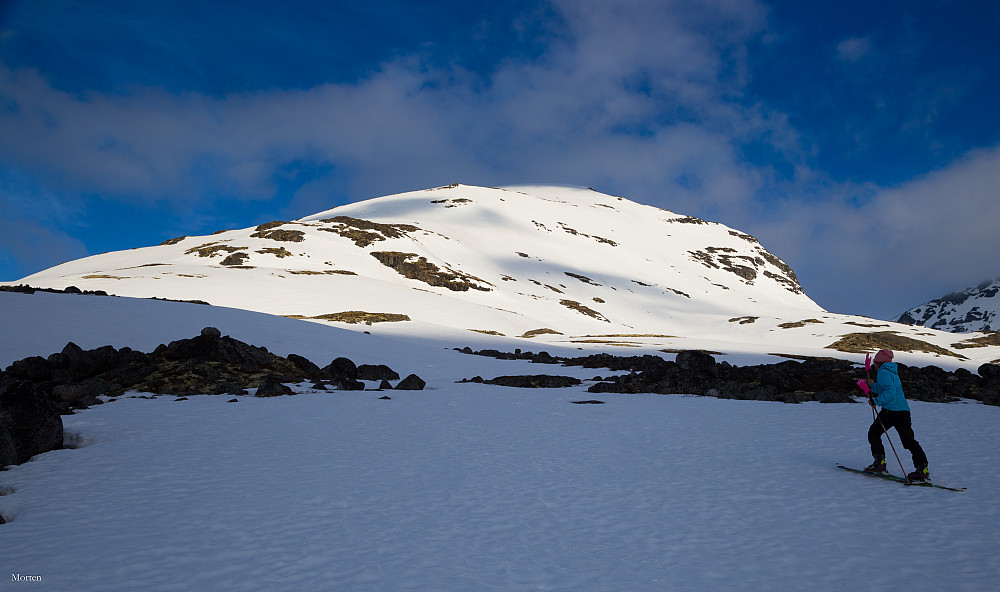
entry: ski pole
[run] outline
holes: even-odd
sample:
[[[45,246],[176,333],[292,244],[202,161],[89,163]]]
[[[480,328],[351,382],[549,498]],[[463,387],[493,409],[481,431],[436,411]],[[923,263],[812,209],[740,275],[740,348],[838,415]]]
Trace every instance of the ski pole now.
[[[875,409],[875,405],[870,396],[869,395],[869,400],[872,407],[873,415],[873,419],[880,424],[900,467],[907,485],[909,485],[910,481],[892,442],[887,430],[881,420],[876,414]]]

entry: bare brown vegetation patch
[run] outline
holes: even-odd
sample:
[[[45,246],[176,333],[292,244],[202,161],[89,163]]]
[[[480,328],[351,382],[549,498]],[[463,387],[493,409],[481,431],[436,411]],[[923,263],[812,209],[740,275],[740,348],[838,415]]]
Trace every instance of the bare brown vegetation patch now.
[[[580,313],[605,322],[610,322],[607,318],[597,311],[586,306],[576,301],[566,299],[562,299],[560,304],[572,310],[574,310]]]
[[[257,253],[264,254],[270,254],[275,256],[279,258],[285,258],[283,257],[293,256],[293,253],[292,253],[283,247],[279,247],[275,248],[271,247],[272,248],[264,248],[256,251]]]
[[[229,254],[221,263],[220,265],[232,267],[243,267],[245,263],[250,257],[248,253],[240,252]]]
[[[220,243],[213,242],[190,248],[185,251],[185,254],[195,254],[201,257],[213,257],[221,255],[223,253],[233,253],[248,249],[248,247],[237,247]]]
[[[825,347],[827,348],[849,353],[867,353],[882,349],[889,349],[894,351],[911,352],[923,352],[965,359],[965,357],[949,350],[923,341],[900,335],[894,331],[881,331],[879,332],[857,333],[846,334],[839,340]]]
[[[565,275],[575,278],[582,282],[596,286],[602,285],[594,281],[590,278],[583,275],[570,272],[566,271],[568,272],[564,272]]]
[[[534,337],[539,335],[548,334],[563,335],[563,333],[552,329],[546,328],[536,329],[527,331],[520,336],[523,338],[529,338]]]
[[[370,324],[382,322],[403,322],[412,320],[408,315],[395,313],[380,313],[361,311],[342,311],[344,312],[331,313],[313,316],[293,315],[285,315],[286,317],[303,320],[322,320],[334,322],[342,322],[352,324]]]
[[[990,332],[981,337],[969,339],[956,343],[952,344],[953,348],[960,349],[976,348],[994,346],[1000,346],[1000,332]]]
[[[319,228],[324,231],[334,233],[351,240],[359,247],[366,247],[377,241],[381,241],[390,238],[400,238],[411,232],[416,232],[420,230],[417,226],[406,224],[386,224],[345,216],[336,216],[331,218],[322,219],[320,222],[331,226]]]
[[[298,275],[357,275],[356,272],[345,270],[324,270],[320,271],[312,270],[286,270],[288,273]]]
[[[803,327],[807,324],[822,324],[823,322],[819,320],[815,319],[805,319],[805,320],[795,322],[791,322],[781,323],[777,326],[784,329],[793,328],[799,328]]]
[[[379,251],[370,253],[383,264],[395,270],[403,276],[420,281],[432,286],[448,288],[453,291],[467,291],[471,289],[483,291],[490,291],[490,287],[482,285],[488,283],[476,277],[459,271],[446,268],[442,269],[422,256],[412,253],[406,253],[390,251]]]
[[[293,223],[279,221],[274,221],[257,226],[254,233],[250,237],[261,238],[279,241],[290,242],[302,242],[305,238],[305,233],[300,230],[291,230],[279,228],[280,226]]]

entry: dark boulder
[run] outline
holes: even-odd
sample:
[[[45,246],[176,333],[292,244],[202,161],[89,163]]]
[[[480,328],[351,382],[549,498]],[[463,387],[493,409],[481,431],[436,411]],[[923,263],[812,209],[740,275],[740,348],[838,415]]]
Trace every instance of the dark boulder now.
[[[16,464],[17,462],[17,449],[10,433],[2,422],[0,422],[0,469],[6,466]]]
[[[230,366],[237,367],[244,372],[252,373],[257,372],[272,365],[271,355],[263,348],[249,345],[228,337],[221,338],[202,335],[193,338],[175,341],[168,344],[162,352],[162,357],[168,360],[175,361],[195,360],[201,362],[216,362]]]
[[[100,378],[90,378],[78,383],[65,384],[55,386],[52,391],[52,395],[55,399],[72,405],[79,403],[90,405],[99,396],[107,394],[113,388],[112,384]]]
[[[717,376],[718,370],[714,357],[707,353],[696,350],[686,350],[677,354],[676,359],[676,363],[684,370],[710,376]]]
[[[402,380],[396,385],[395,390],[423,390],[427,383],[415,374],[410,374]]]
[[[331,381],[335,387],[341,390],[364,390],[365,386],[359,379],[359,370],[355,363],[350,359],[343,357],[338,357],[331,362],[328,366],[322,369],[329,375]]]
[[[78,379],[90,376],[94,374],[96,369],[96,364],[92,358],[79,346],[73,342],[69,342],[60,353],[50,357],[49,361],[55,368],[68,370],[74,378]]]
[[[350,359],[343,357],[338,357],[331,362],[324,370],[329,373],[334,380],[340,379],[359,380],[359,374],[357,365]]]
[[[14,362],[6,369],[5,373],[10,376],[34,382],[42,382],[52,379],[53,375],[53,369],[51,364],[44,358],[37,356],[32,356]]]
[[[802,381],[797,374],[802,364],[796,362],[782,362],[763,371],[760,377],[760,383],[765,386],[771,386],[781,392],[794,391],[802,388]]]
[[[561,360],[550,355],[548,352],[543,351],[536,354],[531,357],[531,362],[534,363],[553,364],[560,363]]]
[[[288,354],[287,359],[294,364],[296,368],[307,374],[310,378],[315,379],[320,378],[323,372],[317,365],[303,356],[296,354]]]
[[[565,376],[535,375],[519,375],[517,376],[500,376],[490,380],[485,381],[486,384],[505,386],[519,388],[557,388],[581,385],[581,381],[577,378]]]
[[[1000,364],[988,363],[980,366],[977,371],[982,378],[989,380],[995,380],[1000,379]]]
[[[63,441],[63,426],[61,418],[50,398],[32,382],[17,379],[5,378],[0,382],[0,422],[6,430],[14,446],[16,463],[21,464],[37,454],[61,448]]]
[[[291,395],[295,393],[291,388],[275,380],[267,379],[260,384],[255,394],[256,397],[271,397],[287,395]]]
[[[400,377],[398,373],[394,371],[386,365],[378,365],[362,364],[357,367],[359,380],[379,381],[386,380],[399,380]]]
[[[216,395],[247,395],[247,390],[240,385],[233,382],[224,381],[217,384],[212,388],[209,394]]]

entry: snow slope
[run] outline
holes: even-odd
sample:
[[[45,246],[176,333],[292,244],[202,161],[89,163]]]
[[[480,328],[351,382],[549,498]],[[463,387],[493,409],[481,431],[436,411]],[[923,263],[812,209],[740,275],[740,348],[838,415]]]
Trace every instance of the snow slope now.
[[[270,399],[216,397],[121,399],[65,418],[67,433],[81,447],[50,452],[0,474],[0,511],[10,522],[0,526],[0,570],[42,580],[19,585],[38,590],[359,590],[547,590],[601,591],[724,590],[993,590],[1000,579],[1000,509],[995,502],[1000,476],[995,457],[1000,408],[971,404],[912,403],[915,428],[938,482],[970,487],[965,493],[913,488],[837,471],[834,462],[862,466],[869,461],[865,434],[872,417],[866,405],[785,404],[652,395],[602,395],[605,405],[571,405],[594,396],[581,388],[528,390],[454,382],[467,376],[538,373],[538,365],[459,355],[431,338],[368,335],[324,325],[219,307],[118,298],[0,293],[0,363],[59,350],[70,338],[85,347],[109,344],[146,350],[209,325],[282,355],[295,352],[319,362],[344,354],[359,362],[387,362],[401,373],[415,371],[428,381],[427,391],[310,393]],[[548,367],[544,370],[588,378],[593,370]]]
[[[966,289],[923,304],[907,311],[900,316],[898,322],[920,325],[936,329],[959,333],[978,331],[1000,331],[1000,278]]]
[[[793,271],[752,237],[735,229],[586,189],[528,186],[497,188],[456,185],[359,201],[297,220],[197,237],[180,237],[157,246],[103,254],[69,262],[10,283],[61,289],[70,286],[125,296],[207,301],[212,304],[298,318],[388,336],[434,337],[452,345],[486,336],[523,338],[522,349],[583,348],[651,351],[703,349],[731,356],[792,355],[844,355],[828,348],[851,334],[883,332],[930,344],[913,354],[915,363],[976,369],[980,364],[1000,359],[1000,347],[955,348],[954,334],[824,311],[802,291]]]

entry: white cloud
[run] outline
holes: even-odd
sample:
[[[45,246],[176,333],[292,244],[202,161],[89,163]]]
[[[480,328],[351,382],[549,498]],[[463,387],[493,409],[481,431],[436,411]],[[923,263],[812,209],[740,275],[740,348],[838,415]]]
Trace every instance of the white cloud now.
[[[746,195],[732,190],[732,180],[746,176],[735,154],[739,138],[768,131],[770,122],[724,98],[742,82],[733,78],[741,44],[763,26],[761,5],[751,1],[631,2],[565,2],[560,5],[572,34],[568,42],[555,42],[544,59],[530,63],[508,62],[484,84],[470,82],[460,71],[436,70],[413,58],[400,58],[356,85],[324,85],[305,90],[272,90],[213,98],[195,93],[176,95],[148,87],[126,94],[72,94],[53,89],[36,71],[0,69],[0,95],[17,108],[0,115],[0,158],[81,191],[138,200],[267,199],[276,192],[271,177],[283,163],[302,158],[333,164],[341,176],[351,176],[357,196],[458,180],[500,183],[549,177],[589,184],[592,179],[623,179],[622,184],[646,187],[636,198],[662,193],[680,178],[697,181],[678,185],[678,192],[717,207]]]
[[[781,204],[771,222],[748,222],[748,226],[770,248],[788,260],[799,271],[808,294],[823,296],[818,303],[827,306],[837,302],[836,312],[864,313],[879,318],[893,318],[908,308],[992,278],[999,273],[996,253],[1000,253],[1000,235],[996,226],[1000,218],[1000,200],[996,192],[1000,184],[1000,148],[973,151],[955,163],[897,187],[830,185],[811,188],[821,197],[813,201],[791,201]]]

